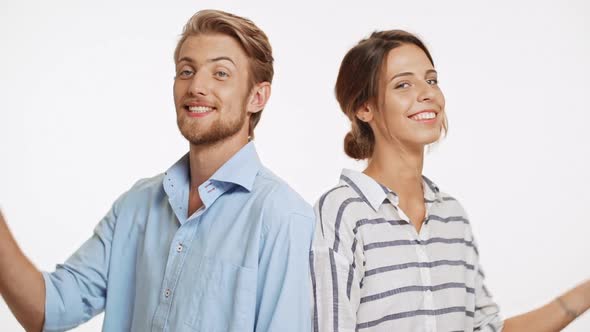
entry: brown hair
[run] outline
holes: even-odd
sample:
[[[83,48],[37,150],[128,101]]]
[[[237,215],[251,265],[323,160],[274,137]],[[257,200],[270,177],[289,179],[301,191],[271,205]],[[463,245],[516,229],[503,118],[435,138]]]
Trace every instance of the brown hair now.
[[[389,51],[405,44],[412,44],[422,49],[430,61],[434,65],[433,59],[425,45],[417,36],[402,30],[375,31],[367,38],[362,40],[347,53],[342,61],[335,87],[335,93],[342,111],[351,120],[351,131],[347,133],[344,139],[344,149],[346,154],[352,158],[359,160],[371,157],[375,143],[375,136],[369,124],[358,119],[355,114],[365,103],[378,98],[380,77]],[[442,125],[446,132],[446,118]]]
[[[274,75],[272,49],[266,34],[249,19],[218,10],[201,10],[192,16],[186,24],[176,47],[174,54],[174,62],[178,61],[181,46],[188,37],[208,33],[219,33],[227,35],[235,39],[241,46],[250,60],[249,81],[248,91],[256,84],[262,82],[267,82],[271,83]],[[262,111],[254,113],[250,116],[249,136],[253,139],[254,135],[253,131],[260,119]]]

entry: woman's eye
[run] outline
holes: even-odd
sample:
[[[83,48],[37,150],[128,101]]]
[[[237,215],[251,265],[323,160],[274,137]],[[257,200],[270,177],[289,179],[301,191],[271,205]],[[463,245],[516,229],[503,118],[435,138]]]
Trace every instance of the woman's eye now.
[[[436,79],[430,79],[426,81],[428,82],[427,83],[431,85],[438,85],[438,80]]]
[[[401,82],[403,83],[400,83],[394,88],[399,89],[406,88],[410,87],[410,84],[406,82]]]

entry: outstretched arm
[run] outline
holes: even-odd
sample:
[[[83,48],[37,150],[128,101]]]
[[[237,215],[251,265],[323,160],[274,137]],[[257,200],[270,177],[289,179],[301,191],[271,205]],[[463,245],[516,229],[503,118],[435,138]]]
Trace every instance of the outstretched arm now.
[[[45,286],[42,274],[22,252],[10,232],[1,212],[0,213],[0,293],[18,321],[29,332],[42,330],[45,312]]]
[[[590,308],[590,279],[572,289],[558,297],[554,300],[535,310],[507,319],[504,324],[503,332],[518,331],[529,331],[548,332],[559,331],[563,329],[577,317]]]

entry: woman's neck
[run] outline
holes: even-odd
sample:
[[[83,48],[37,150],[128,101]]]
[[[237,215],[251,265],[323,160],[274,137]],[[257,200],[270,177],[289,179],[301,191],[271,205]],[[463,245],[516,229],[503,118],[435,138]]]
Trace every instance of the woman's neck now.
[[[398,145],[391,145],[383,146],[376,144],[374,150],[373,155],[363,173],[371,177],[380,183],[397,193],[400,197],[415,194],[417,189],[422,196],[422,174],[424,155],[424,151],[423,147],[414,149],[404,148]]]
[[[364,172],[366,174],[395,192],[398,196],[399,200],[399,208],[404,212],[415,229],[419,233],[425,218],[426,210],[424,202],[424,189],[422,185],[423,147],[415,150],[394,147],[380,148],[376,144],[373,156]]]

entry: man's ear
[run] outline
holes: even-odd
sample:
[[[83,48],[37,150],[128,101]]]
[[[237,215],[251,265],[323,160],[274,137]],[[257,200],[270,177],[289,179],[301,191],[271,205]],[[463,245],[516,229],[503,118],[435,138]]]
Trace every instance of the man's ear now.
[[[265,106],[267,102],[270,97],[271,91],[271,84],[268,82],[262,82],[255,84],[250,93],[246,107],[247,112],[253,114],[261,111]]]

